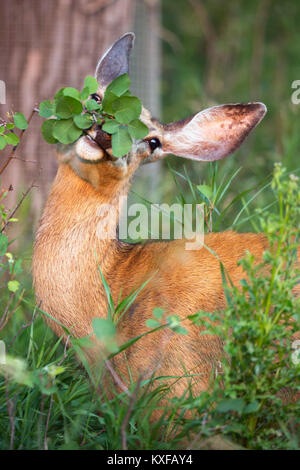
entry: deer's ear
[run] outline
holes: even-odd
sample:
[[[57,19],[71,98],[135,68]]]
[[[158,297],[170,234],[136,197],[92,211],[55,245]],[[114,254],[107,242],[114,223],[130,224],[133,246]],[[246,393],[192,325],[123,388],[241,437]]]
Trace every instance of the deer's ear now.
[[[248,135],[262,119],[266,112],[266,106],[262,103],[251,103],[247,104],[230,104],[213,107],[203,111],[188,119],[170,124],[164,126],[164,135],[161,149],[164,155],[170,153],[190,159],[197,160],[212,161],[222,159],[235,151],[242,143]]]
[[[135,35],[131,32],[126,33],[113,44],[107,51],[100,60],[96,68],[95,76],[99,84],[100,90],[104,91],[105,89],[111,82],[113,80],[120,75],[125,73],[129,73],[129,63],[130,53],[134,43]]]

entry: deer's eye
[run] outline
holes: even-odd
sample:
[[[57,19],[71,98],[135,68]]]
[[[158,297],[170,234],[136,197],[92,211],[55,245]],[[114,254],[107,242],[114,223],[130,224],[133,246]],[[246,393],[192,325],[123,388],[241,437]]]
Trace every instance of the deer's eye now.
[[[150,149],[152,153],[156,148],[161,147],[161,143],[159,139],[157,138],[153,138],[148,141]]]
[[[89,96],[97,102],[97,103],[101,102],[101,100],[100,96],[96,93],[93,94]]]

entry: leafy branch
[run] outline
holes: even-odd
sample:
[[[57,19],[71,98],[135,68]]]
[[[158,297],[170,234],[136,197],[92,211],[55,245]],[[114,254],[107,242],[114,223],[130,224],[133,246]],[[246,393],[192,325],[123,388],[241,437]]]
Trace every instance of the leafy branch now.
[[[27,129],[28,123],[26,119],[22,113],[18,112],[13,115],[13,122],[8,122],[2,119],[1,118],[0,125],[0,150],[3,150],[7,145],[11,145],[15,146],[19,143],[20,139],[13,131],[14,127],[23,131]]]
[[[8,145],[14,145],[6,161],[0,170],[0,175],[2,174],[10,162],[14,157],[15,152],[22,138],[24,133],[28,127],[37,109],[33,108],[27,121],[25,117],[22,113],[18,112],[13,115],[13,122],[10,121],[8,122],[0,118],[0,150],[2,150]],[[20,136],[18,136],[12,131],[16,128],[21,130]]]
[[[46,100],[41,103],[39,109],[39,115],[47,119],[42,125],[42,134],[45,140],[51,144],[57,143],[70,144],[74,142],[95,124],[100,125],[102,130],[111,135],[112,152],[115,157],[122,157],[131,150],[134,139],[142,139],[148,134],[148,127],[139,119],[142,109],[142,102],[129,91],[130,79],[127,74],[122,74],[110,83],[106,90],[102,102],[96,93],[98,89],[98,83],[96,79],[90,76],[86,76],[82,92],[72,87],[61,88],[55,95],[53,100]]]

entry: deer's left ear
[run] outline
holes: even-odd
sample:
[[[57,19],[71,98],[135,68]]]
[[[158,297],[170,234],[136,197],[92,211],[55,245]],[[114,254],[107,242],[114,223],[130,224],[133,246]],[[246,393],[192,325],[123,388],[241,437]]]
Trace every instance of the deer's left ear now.
[[[102,57],[98,63],[96,69],[95,76],[99,84],[99,91],[103,94],[106,88],[114,79],[120,75],[125,73],[129,73],[129,65],[130,53],[134,43],[135,35],[131,32],[126,33],[113,44]]]
[[[213,107],[203,111],[188,119],[165,125],[161,152],[161,156],[171,153],[180,156],[190,159],[197,160],[212,161],[222,159],[235,151],[243,142],[248,135],[262,119],[266,112],[266,106],[262,103],[250,103],[248,104],[230,104]]]

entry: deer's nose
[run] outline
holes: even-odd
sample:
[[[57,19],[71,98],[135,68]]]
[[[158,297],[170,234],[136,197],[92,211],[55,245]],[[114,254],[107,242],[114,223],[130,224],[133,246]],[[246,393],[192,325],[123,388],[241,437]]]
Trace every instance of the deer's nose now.
[[[111,135],[107,133],[102,130],[100,125],[96,125],[94,129],[95,134],[94,139],[100,147],[104,149],[108,149],[111,148]]]

